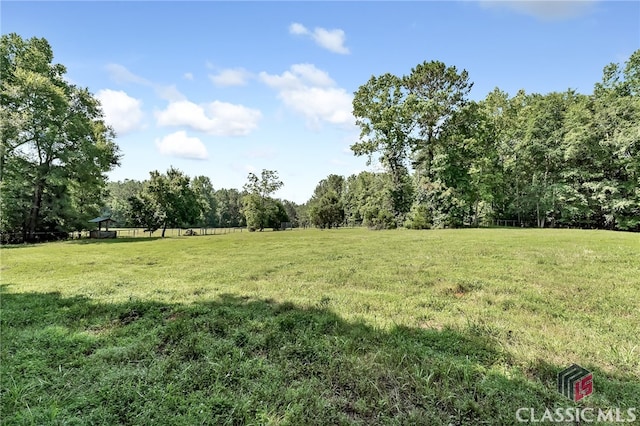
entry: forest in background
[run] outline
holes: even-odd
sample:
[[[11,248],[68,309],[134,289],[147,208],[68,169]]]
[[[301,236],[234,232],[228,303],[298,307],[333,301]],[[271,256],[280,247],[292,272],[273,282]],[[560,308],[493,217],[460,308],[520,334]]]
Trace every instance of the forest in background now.
[[[207,176],[191,177],[173,167],[164,173],[153,171],[147,181],[107,182],[106,173],[119,165],[120,155],[114,131],[105,123],[99,101],[87,90],[65,80],[66,67],[53,63],[52,48],[44,38],[22,39],[18,34],[3,35],[0,44],[0,70],[2,77],[0,96],[0,231],[4,240],[34,241],[39,233],[71,232],[89,228],[88,219],[108,214],[122,226],[140,226],[145,228],[243,226],[255,231],[289,222],[294,226],[336,227],[361,225],[377,229],[404,227],[415,229],[493,225],[500,222],[525,227],[569,227],[640,231],[640,50],[633,53],[625,63],[605,65],[602,80],[594,84],[593,94],[582,94],[570,89],[564,92],[508,94],[496,88],[479,102],[467,99],[472,85],[468,73],[438,61],[423,62],[403,76],[388,74],[373,76],[354,93],[353,113],[362,135],[351,148],[353,153],[381,166],[381,172],[366,171],[348,177],[331,174],[319,182],[311,198],[302,205],[272,197],[283,184],[274,170],[263,170],[260,176],[250,173],[243,189],[217,189]]]
[[[624,65],[610,64],[604,68],[602,81],[595,84],[593,94],[586,95],[570,90],[545,94],[528,94],[521,90],[513,97],[497,88],[478,103],[465,98],[472,85],[466,72],[436,61],[422,63],[403,78],[388,74],[372,78],[354,94],[354,114],[362,131],[360,141],[351,147],[355,155],[365,155],[381,164],[385,171],[375,173],[367,171],[347,177],[331,174],[317,184],[312,198],[301,206],[285,200],[272,200],[272,216],[283,211],[294,226],[336,227],[361,225],[379,229],[402,227],[417,229],[493,225],[501,222],[526,227],[572,227],[639,231],[640,225],[640,51],[636,51]],[[209,198],[208,223],[201,215],[200,223],[209,226],[245,226],[243,200],[248,192],[231,189],[214,190],[208,178],[201,175],[193,180],[202,197]],[[109,184],[114,195],[121,186],[143,184],[131,182]],[[118,201],[112,195],[108,204],[112,208]]]

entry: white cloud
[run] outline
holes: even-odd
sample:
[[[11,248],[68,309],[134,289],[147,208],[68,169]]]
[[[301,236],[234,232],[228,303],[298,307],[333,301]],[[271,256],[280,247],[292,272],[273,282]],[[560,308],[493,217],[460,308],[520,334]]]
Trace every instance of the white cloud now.
[[[346,38],[345,32],[340,29],[327,29],[320,27],[316,27],[312,32],[303,25],[299,23],[292,23],[289,27],[290,34],[297,35],[309,36],[320,46],[335,53],[342,54],[348,54],[350,53],[349,49],[345,46]]]
[[[125,67],[121,65],[112,63],[107,65],[107,70],[109,74],[110,78],[119,84],[128,83],[133,83],[151,86],[152,84],[151,82],[131,72]]]
[[[349,54],[350,52],[348,48],[344,44],[346,40],[345,32],[343,30],[339,29],[328,30],[323,28],[316,28],[314,31],[313,37],[317,44],[318,44],[326,49],[339,54]]]
[[[296,64],[280,75],[272,75],[265,72],[260,73],[260,78],[264,83],[279,91],[278,96],[288,108],[301,114],[307,118],[307,124],[316,129],[323,122],[340,125],[354,125],[354,120],[352,113],[352,95],[342,88],[338,87],[325,71],[320,70],[311,64]]]
[[[309,87],[301,90],[285,91],[280,93],[281,98],[287,106],[301,113],[310,120],[310,125],[317,126],[322,120],[333,124],[346,124],[352,121],[353,117],[351,113],[352,105],[352,98],[343,88],[331,88]]]
[[[206,148],[199,138],[187,136],[186,131],[178,131],[155,141],[157,147],[161,154],[171,156],[182,158],[204,160],[208,158],[208,154]]]
[[[186,126],[195,130],[218,136],[240,136],[247,135],[256,128],[262,116],[261,111],[243,106],[217,101],[208,104],[198,105],[187,100],[170,102],[166,109],[156,113],[157,125],[162,126]]]
[[[268,86],[282,90],[287,90],[302,89],[307,86],[311,86],[330,87],[335,86],[335,83],[326,72],[317,68],[312,64],[295,64],[290,67],[290,71],[286,71],[280,75],[271,75],[264,72],[260,73],[259,77]]]
[[[292,34],[297,35],[305,35],[310,33],[308,29],[303,25],[299,23],[292,23],[289,28],[289,32]]]
[[[209,75],[209,77],[216,86],[220,86],[224,87],[229,86],[239,86],[246,85],[248,79],[251,75],[249,72],[242,68],[237,68],[233,69],[225,69],[221,71],[214,75]]]
[[[109,89],[104,89],[99,91],[96,95],[102,106],[103,111],[105,115],[105,122],[113,127],[118,135],[124,135],[140,128],[143,117],[143,113],[141,109],[142,103],[141,101],[128,95],[123,91],[116,91]]]
[[[112,80],[119,84],[132,83],[143,85],[153,88],[159,97],[166,100],[173,101],[184,100],[185,96],[179,92],[175,85],[163,85],[157,84],[135,74],[122,65],[112,63],[107,65],[107,70]]]
[[[291,71],[296,75],[300,76],[304,81],[317,86],[323,86],[327,87],[336,85],[333,79],[331,79],[328,73],[315,67],[313,64],[295,64],[291,66]]]
[[[156,85],[155,88],[156,94],[162,99],[172,102],[186,100],[186,97],[177,89],[175,85],[171,85],[167,86]]]
[[[480,0],[480,6],[488,8],[503,8],[512,10],[522,14],[530,15],[543,20],[558,20],[576,18],[584,15],[590,12],[593,5],[599,0],[559,0],[555,1],[541,0],[522,0],[518,1],[512,0]]]
[[[186,72],[185,74],[184,72],[183,78],[190,81],[194,80],[194,77],[192,73],[190,72]]]

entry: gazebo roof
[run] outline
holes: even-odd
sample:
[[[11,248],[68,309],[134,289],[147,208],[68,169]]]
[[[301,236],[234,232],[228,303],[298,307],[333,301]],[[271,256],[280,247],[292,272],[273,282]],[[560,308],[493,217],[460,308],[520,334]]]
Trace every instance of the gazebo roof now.
[[[107,221],[116,222],[108,216],[104,216],[106,217],[98,217],[90,220],[87,222],[94,223],[99,223]]]

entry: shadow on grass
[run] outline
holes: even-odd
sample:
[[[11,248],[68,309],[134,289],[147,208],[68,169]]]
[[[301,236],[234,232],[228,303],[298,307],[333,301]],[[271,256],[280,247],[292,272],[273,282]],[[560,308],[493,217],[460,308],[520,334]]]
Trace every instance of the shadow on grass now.
[[[0,245],[0,250],[16,249],[41,246],[47,244],[53,244],[62,242],[69,244],[77,244],[81,245],[90,244],[92,245],[97,244],[116,244],[120,243],[143,242],[154,241],[163,238],[161,237],[148,237],[124,237],[112,239],[91,239],[87,238],[79,239],[72,239],[56,241],[18,244],[4,245]]]
[[[122,237],[111,239],[80,239],[68,240],[69,243],[74,244],[115,244],[120,243],[143,242],[159,240],[163,237],[153,237],[143,236],[141,237]]]
[[[555,377],[550,385],[515,373],[503,374],[511,359],[491,338],[466,330],[435,330],[400,327],[382,331],[361,323],[346,322],[326,307],[306,308],[287,303],[222,296],[214,300],[184,305],[135,300],[120,304],[97,303],[85,297],[62,298],[58,293],[15,294],[4,291],[0,294],[2,342],[0,366],[2,377],[0,416],[8,424],[319,424],[513,424],[518,407],[567,406],[566,402],[554,391]],[[544,365],[545,374],[564,368]]]

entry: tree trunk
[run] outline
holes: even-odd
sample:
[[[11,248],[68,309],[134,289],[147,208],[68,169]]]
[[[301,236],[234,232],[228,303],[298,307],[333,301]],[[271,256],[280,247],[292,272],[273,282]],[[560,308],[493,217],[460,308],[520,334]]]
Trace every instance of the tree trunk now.
[[[425,164],[426,174],[429,181],[433,181],[432,176],[431,170],[433,159],[433,149],[432,145],[433,139],[433,135],[434,131],[432,127],[428,129],[426,148],[425,146],[426,153]]]
[[[27,233],[27,238],[30,242],[34,240],[37,224],[39,217],[42,200],[42,194],[44,187],[44,179],[41,178],[37,180],[35,189],[34,193],[33,202],[30,212],[28,220]]]
[[[163,225],[161,237],[163,238],[165,237],[165,233],[167,226],[167,225],[165,222]]]
[[[4,171],[5,165],[5,160],[4,147],[0,147],[0,150],[2,150],[2,152],[0,155],[0,182],[4,181],[3,180]]]
[[[27,218],[24,218],[23,222],[22,223],[22,243],[27,242],[28,235],[28,227]]]
[[[547,164],[545,170],[543,181],[543,192],[546,196],[547,189],[548,191],[547,183],[549,171],[548,170],[548,158],[547,160]],[[546,212],[548,209],[548,204],[545,200],[545,212],[544,217],[541,218],[540,228],[544,228],[546,219]]]
[[[479,228],[479,217],[478,219],[479,213],[479,200],[476,200],[475,203],[475,217],[474,219],[476,229],[478,226]]]

